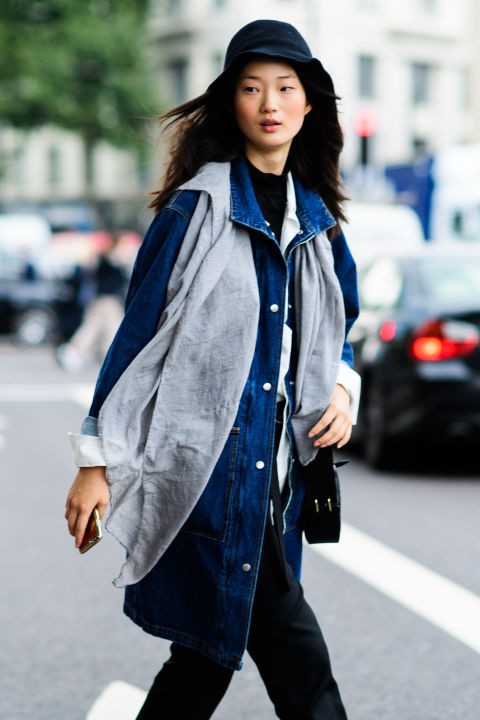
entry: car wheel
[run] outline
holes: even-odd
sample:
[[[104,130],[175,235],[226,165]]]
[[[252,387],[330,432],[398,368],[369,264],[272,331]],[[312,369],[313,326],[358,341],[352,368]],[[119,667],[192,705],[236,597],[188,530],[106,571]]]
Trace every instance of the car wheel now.
[[[363,425],[363,447],[365,459],[373,467],[379,469],[385,469],[391,466],[394,461],[394,445],[393,440],[386,435],[385,430],[384,414],[380,390],[374,386],[370,386],[366,391],[366,396],[364,408]]]
[[[55,325],[53,314],[48,309],[38,308],[30,308],[20,313],[15,320],[13,329],[15,341],[24,346],[37,346],[47,341],[52,337]]]

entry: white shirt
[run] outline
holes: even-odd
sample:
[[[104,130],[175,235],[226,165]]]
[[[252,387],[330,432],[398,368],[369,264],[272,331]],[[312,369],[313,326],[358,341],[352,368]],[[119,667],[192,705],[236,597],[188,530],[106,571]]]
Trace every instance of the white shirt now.
[[[292,330],[286,323],[289,308],[288,291],[287,285],[285,313],[285,322],[283,331],[281,357],[279,379],[277,391],[277,400],[285,400],[284,423],[277,454],[277,469],[280,491],[284,486],[289,472],[291,459],[290,442],[287,430],[287,419],[289,414],[288,397],[285,384],[285,380],[290,364],[292,345]],[[293,179],[291,173],[287,175],[287,193],[286,206],[280,242],[280,248],[284,254],[289,244],[298,233],[300,226],[296,211],[296,200]],[[343,361],[339,368],[337,383],[343,386],[350,397],[350,414],[354,425],[357,419],[361,384],[360,376]]]

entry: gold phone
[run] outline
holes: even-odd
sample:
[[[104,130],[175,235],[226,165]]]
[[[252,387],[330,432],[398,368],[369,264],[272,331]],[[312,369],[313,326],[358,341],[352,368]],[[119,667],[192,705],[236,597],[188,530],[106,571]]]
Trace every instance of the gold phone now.
[[[95,507],[89,519],[79,551],[82,554],[86,552],[102,539],[102,534],[101,523],[98,508]]]

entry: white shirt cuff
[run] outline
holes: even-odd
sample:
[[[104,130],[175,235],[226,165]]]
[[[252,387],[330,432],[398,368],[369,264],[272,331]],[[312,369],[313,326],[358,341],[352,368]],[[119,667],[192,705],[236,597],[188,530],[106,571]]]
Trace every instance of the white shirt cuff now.
[[[75,463],[77,467],[86,467],[107,466],[103,454],[99,437],[91,435],[68,433],[74,453]]]
[[[344,387],[350,398],[350,413],[353,424],[356,424],[358,415],[361,386],[361,379],[360,375],[344,362],[341,362],[339,368],[337,379],[337,383]]]

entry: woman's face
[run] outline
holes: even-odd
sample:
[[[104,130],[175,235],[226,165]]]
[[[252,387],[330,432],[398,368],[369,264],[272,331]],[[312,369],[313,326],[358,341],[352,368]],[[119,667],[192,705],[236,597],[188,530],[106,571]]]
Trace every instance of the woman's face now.
[[[267,59],[255,59],[245,65],[238,78],[234,94],[234,113],[239,127],[245,138],[247,158],[272,155],[286,160],[292,141],[302,127],[305,115],[312,109],[307,100],[304,88],[295,70],[285,62]]]

